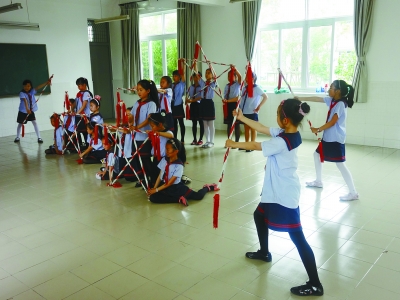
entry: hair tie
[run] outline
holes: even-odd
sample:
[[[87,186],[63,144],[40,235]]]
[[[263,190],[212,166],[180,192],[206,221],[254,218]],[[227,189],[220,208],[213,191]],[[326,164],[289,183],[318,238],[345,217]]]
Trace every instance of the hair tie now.
[[[302,110],[301,105],[303,103],[300,103],[299,108],[299,113],[304,116],[308,115],[306,114],[308,113],[306,113]]]
[[[101,100],[101,96],[99,95],[95,95],[94,98],[95,99],[99,101]]]

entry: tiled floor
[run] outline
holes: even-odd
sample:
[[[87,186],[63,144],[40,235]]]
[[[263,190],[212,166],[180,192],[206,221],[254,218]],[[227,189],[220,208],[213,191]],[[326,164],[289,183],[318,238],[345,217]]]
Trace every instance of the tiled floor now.
[[[295,248],[286,234],[272,232],[270,236],[270,249],[273,254],[272,263],[247,260],[244,256],[245,251],[258,249],[258,241],[251,215],[259,200],[265,161],[260,152],[245,153],[234,149],[230,154],[222,187],[219,227],[216,231],[212,227],[212,195],[208,194],[202,201],[191,201],[189,208],[178,204],[162,205],[151,204],[142,190],[134,188],[134,184],[121,181],[123,188],[111,189],[94,177],[100,165],[77,165],[75,155],[45,157],[44,150],[52,140],[52,131],[43,132],[44,145],[37,145],[35,135],[29,134],[18,144],[13,144],[13,137],[0,138],[0,299],[26,300],[49,299],[233,299],[237,300],[264,299],[296,299],[288,292],[291,286],[301,284],[308,278]],[[348,166],[352,173],[361,198],[357,201],[347,203],[339,202],[338,196],[348,191],[334,164],[324,163],[324,189],[302,188],[300,204],[304,232],[315,254],[321,280],[326,294],[318,299],[400,299],[400,220],[398,212],[400,208],[400,150],[371,147],[347,145]],[[185,173],[194,180],[191,185],[195,190],[204,184],[217,181],[222,167],[224,135],[219,131],[215,148],[206,150],[187,145],[188,162]],[[299,174],[303,187],[306,180],[314,179],[313,153],[316,141],[304,141],[299,151]]]

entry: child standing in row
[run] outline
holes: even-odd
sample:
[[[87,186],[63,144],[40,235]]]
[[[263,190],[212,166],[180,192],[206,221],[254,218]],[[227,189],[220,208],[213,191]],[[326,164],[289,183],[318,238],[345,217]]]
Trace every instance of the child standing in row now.
[[[23,88],[19,95],[20,101],[19,110],[17,118],[17,124],[18,122],[17,131],[17,135],[13,142],[18,143],[20,140],[20,134],[22,126],[28,122],[26,121],[31,121],[38,139],[38,143],[43,143],[38,126],[36,121],[35,112],[39,109],[36,101],[35,96],[38,90],[51,83],[51,81],[49,80],[42,84],[41,84],[35,88],[33,88],[31,80],[27,79],[22,82]]]
[[[221,101],[227,106],[227,111],[228,113],[226,118],[224,118],[224,124],[227,124],[227,137],[229,138],[231,129],[233,124],[233,116],[231,112],[236,109],[242,81],[240,72],[236,68],[232,69],[228,73],[228,79],[229,83],[225,86],[224,95],[225,98]],[[235,141],[238,142],[240,138],[240,123],[235,121]],[[234,80],[231,80],[233,76]],[[231,73],[234,72],[234,74]]]
[[[304,97],[298,98],[306,101],[323,102],[329,107],[329,109],[325,124],[317,128],[311,126],[311,131],[316,134],[323,131],[322,144],[323,154],[325,161],[334,162],[341,173],[349,189],[349,194],[340,197],[340,200],[347,201],[356,200],[360,197],[355,188],[352,176],[345,163],[346,158],[345,153],[346,124],[347,114],[347,107],[351,108],[353,106],[354,88],[342,80],[335,80],[331,85],[329,91],[329,96],[324,98],[318,97]],[[322,165],[320,159],[319,149],[317,148],[314,154],[314,160],[316,172],[316,180],[311,182],[306,182],[306,186],[321,188],[323,187],[322,178]]]
[[[174,120],[172,115],[172,111],[171,104],[173,94],[172,89],[172,79],[168,76],[162,76],[160,82],[160,89],[158,89],[159,95],[159,102],[160,106],[159,111],[160,112],[164,110],[166,113],[165,120],[166,118],[166,128],[172,131],[174,131]]]
[[[97,95],[95,95],[93,99],[90,100],[90,111],[89,122],[94,122],[97,124],[103,124],[104,122],[103,118],[99,111],[100,109],[100,104],[101,96]]]
[[[75,123],[77,127],[77,137],[79,141],[81,148],[85,146],[85,142],[87,138],[87,134],[85,120],[82,116],[90,117],[90,108],[89,104],[93,96],[89,89],[89,84],[86,78],[81,77],[76,80],[76,84],[79,90],[76,96],[76,112]],[[84,139],[83,141],[80,136],[82,132]]]
[[[252,75],[253,85],[253,97],[249,97],[248,92],[248,85],[249,83],[246,75],[246,82],[247,84],[242,96],[242,101],[241,99],[240,107],[245,117],[258,122],[258,114],[260,109],[264,104],[268,98],[265,92],[261,88],[261,87],[256,84],[257,76],[253,71]],[[249,139],[253,143],[256,139],[257,134],[255,129],[250,128],[248,125],[244,124],[245,137],[245,141],[249,143]],[[254,150],[247,149],[246,152],[250,152]],[[239,148],[240,151],[244,149]]]
[[[216,184],[206,184],[203,188],[196,192],[184,185],[181,180],[183,173],[184,164],[186,160],[186,155],[184,145],[179,142],[176,138],[170,139],[166,142],[166,157],[163,158],[158,165],[160,172],[154,187],[148,191],[149,200],[154,203],[182,203],[185,207],[189,205],[187,200],[193,199],[194,200],[199,200],[203,199],[206,193],[210,191],[215,191],[219,190]]]
[[[261,260],[268,262],[272,260],[268,241],[269,235],[268,228],[279,232],[288,232],[299,253],[310,280],[304,285],[291,288],[292,293],[301,296],[318,296],[323,295],[323,287],[319,279],[314,255],[312,250],[305,238],[301,227],[299,206],[300,188],[300,182],[296,172],[298,164],[297,150],[302,142],[300,134],[297,129],[306,114],[310,111],[310,107],[296,99],[289,99],[281,102],[277,110],[277,122],[280,128],[269,128],[255,121],[245,117],[239,109],[237,118],[249,127],[272,137],[269,141],[260,142],[234,142],[230,140],[226,141],[226,147],[240,147],[244,149],[262,151],[264,156],[268,157],[265,169],[265,175],[261,198],[261,202],[253,214],[260,245],[260,251],[246,253],[246,258]],[[236,111],[232,112],[236,115]]]
[[[76,107],[76,103],[75,99],[71,98],[69,100],[70,104],[70,108],[64,116],[64,128],[66,132],[64,132],[64,141],[66,146],[66,150],[70,151],[71,152],[75,152],[78,150],[76,150],[72,141],[78,137],[74,137],[75,129],[75,119]]]
[[[51,125],[54,127],[54,141],[53,145],[49,146],[49,148],[45,150],[45,154],[53,154],[62,155],[63,153],[63,149],[64,145],[63,140],[63,129],[61,124],[60,123],[60,115],[54,113],[50,118]]]
[[[174,136],[177,137],[178,129],[178,121],[179,123],[181,139],[181,142],[184,143],[185,134],[185,130],[184,119],[185,115],[183,107],[183,97],[186,89],[185,76],[185,69],[186,68],[182,67],[183,73],[181,77],[178,70],[173,71],[173,79],[174,83],[172,85],[173,94],[172,99],[172,112],[174,120]],[[184,62],[178,61],[179,64]]]
[[[192,74],[191,79],[193,80],[193,84],[189,87],[185,103],[188,104],[190,103],[190,118],[192,122],[192,126],[193,140],[191,145],[202,145],[203,143],[204,128],[204,124],[200,117],[200,103],[202,92],[202,88],[199,82],[202,75],[200,71],[197,74],[195,73]],[[197,141],[197,123],[199,124],[200,130],[200,135]]]

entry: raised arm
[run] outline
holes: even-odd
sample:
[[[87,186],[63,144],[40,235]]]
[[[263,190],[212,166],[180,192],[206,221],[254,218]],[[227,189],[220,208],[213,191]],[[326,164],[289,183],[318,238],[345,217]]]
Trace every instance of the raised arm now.
[[[35,86],[35,90],[38,90],[42,88],[51,83],[51,80],[50,79],[45,82],[41,84],[36,87]]]
[[[324,101],[322,97],[312,96],[314,97],[296,97],[298,96],[294,97],[302,102],[320,102],[324,103]]]
[[[181,82],[186,82],[185,71],[186,67],[185,69],[185,65],[184,61],[178,60],[178,65],[179,63],[181,64],[181,68],[183,73],[181,76]]]
[[[240,85],[242,82],[242,77],[240,72],[235,68],[235,73],[237,77],[237,81]]]

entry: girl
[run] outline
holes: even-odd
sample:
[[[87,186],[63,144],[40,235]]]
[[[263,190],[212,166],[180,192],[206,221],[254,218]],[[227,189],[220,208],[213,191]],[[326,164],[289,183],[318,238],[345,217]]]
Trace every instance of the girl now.
[[[253,89],[253,97],[248,97],[248,85],[246,87],[243,93],[242,98],[240,105],[241,110],[242,110],[245,117],[258,122],[258,114],[260,109],[268,99],[267,95],[264,92],[257,84],[256,86],[257,77],[254,71],[252,74],[254,91]],[[256,130],[249,127],[248,125],[244,124],[245,137],[245,141],[248,142],[251,137],[251,142],[255,142],[256,138]],[[248,79],[246,75],[246,83],[248,84]],[[246,150],[246,152],[250,152],[254,150]],[[239,148],[239,150],[245,150],[240,148]]]
[[[148,191],[149,200],[154,203],[180,203],[187,207],[189,205],[187,201],[188,199],[199,200],[203,199],[205,194],[210,191],[215,191],[219,190],[216,184],[207,184],[203,186],[203,188],[196,192],[184,185],[181,181],[181,176],[182,178],[184,164],[186,160],[186,155],[184,146],[176,138],[166,141],[166,157],[163,158],[158,165],[160,172],[154,187]]]
[[[66,146],[66,150],[67,150],[71,152],[77,152],[74,145],[74,144],[70,141],[75,139],[75,134],[74,136],[75,130],[75,119],[76,107],[76,103],[75,99],[71,98],[69,100],[70,104],[70,108],[68,112],[64,116],[64,130],[65,128],[64,137],[64,142]]]
[[[106,152],[105,161],[105,167],[101,168],[100,172],[96,173],[96,178],[102,180],[109,180],[110,185],[112,184],[113,178],[116,178],[119,172],[117,174],[115,169],[114,168],[115,162],[114,145],[115,147],[114,142],[110,134],[107,134],[109,135],[103,137],[102,142],[103,147]]]
[[[183,107],[183,102],[182,98],[186,89],[185,76],[185,66],[182,67],[183,73],[182,77],[177,70],[173,71],[173,80],[174,82],[172,86],[173,93],[172,100],[172,112],[174,120],[174,136],[177,137],[178,129],[178,121],[179,123],[181,139],[181,142],[184,143],[185,131],[184,119],[185,115]],[[178,63],[184,63],[179,61],[178,61]]]
[[[76,80],[76,84],[79,90],[76,96],[76,110],[75,123],[77,127],[77,133],[79,141],[81,148],[86,146],[85,141],[87,140],[87,136],[86,125],[83,118],[82,120],[82,114],[89,118],[90,114],[90,108],[88,104],[93,97],[93,94],[89,91],[89,87],[88,80],[85,78],[81,77]],[[80,133],[82,133],[84,137],[84,140],[81,139]]]
[[[64,147],[63,140],[63,129],[61,124],[60,123],[60,115],[54,113],[50,118],[51,125],[54,127],[54,144],[48,147],[50,148],[45,150],[45,154],[53,154],[62,155],[63,153],[63,145]]]
[[[150,174],[151,182],[154,185],[157,179],[159,172],[158,165],[162,158],[165,157],[165,148],[166,142],[174,137],[172,131],[171,131],[164,127],[166,115],[165,110],[160,113],[153,113],[149,115],[148,119],[151,130],[146,130],[150,137],[152,134],[157,133],[159,137],[159,143],[154,143],[157,145],[152,145],[151,154],[153,157]]]
[[[23,88],[19,95],[20,101],[19,110],[17,118],[17,124],[18,122],[17,131],[17,135],[14,141],[17,144],[20,140],[20,134],[22,125],[27,123],[27,121],[31,121],[32,123],[38,139],[38,143],[43,143],[38,126],[36,120],[35,116],[35,112],[39,109],[34,95],[37,93],[37,90],[42,88],[52,82],[49,80],[42,84],[41,84],[35,88],[32,87],[32,81],[28,79],[22,82]]]
[[[324,158],[326,161],[335,162],[343,177],[349,189],[349,194],[340,197],[340,200],[347,201],[356,200],[360,198],[355,188],[352,176],[345,163],[345,147],[346,129],[347,107],[351,108],[354,103],[353,99],[354,95],[354,91],[353,87],[342,80],[335,80],[331,85],[329,91],[329,97],[300,97],[306,101],[321,102],[325,102],[329,109],[325,125],[317,128],[311,127],[311,131],[316,134],[323,131],[322,146]],[[323,187],[322,180],[322,166],[319,154],[319,149],[317,148],[314,154],[314,160],[316,172],[316,180],[311,182],[306,182],[306,186],[321,188]]]
[[[83,162],[87,164],[92,164],[101,163],[101,161],[106,155],[106,150],[104,150],[102,143],[102,127],[99,126],[94,122],[90,122],[86,125],[87,129],[88,136],[87,140],[88,148],[83,152],[79,155],[82,159],[83,157]],[[94,139],[94,131],[96,126],[98,126],[97,130],[98,130],[98,137],[96,142]]]
[[[133,125],[130,129],[134,132],[134,138],[135,142],[133,146],[132,153],[135,153],[143,143],[148,136],[146,133],[136,132],[136,130],[145,131],[151,129],[148,118],[149,115],[156,112],[160,107],[157,88],[153,81],[145,80],[140,80],[137,85],[137,93],[140,98],[134,105],[132,109]],[[143,167],[147,175],[150,175],[151,165],[151,144],[149,141],[140,149],[140,157],[142,161]],[[134,159],[133,164],[136,172],[144,178],[138,154]],[[135,186],[137,187],[141,187],[140,181]]]
[[[95,95],[93,99],[90,100],[90,110],[91,112],[89,118],[89,122],[94,122],[98,124],[102,124],[104,123],[102,115],[99,113],[101,96],[97,95]]]
[[[171,103],[172,98],[173,94],[172,89],[172,79],[168,76],[163,76],[160,81],[160,89],[158,89],[159,95],[158,93],[160,106],[159,111],[160,113],[163,109],[166,112],[165,121],[166,126],[169,130],[174,131],[174,122],[172,114]]]
[[[197,74],[193,72],[191,79],[193,80],[193,84],[189,87],[188,92],[188,96],[186,99],[185,104],[190,103],[190,118],[192,121],[192,131],[194,140],[190,145],[202,145],[204,141],[202,141],[204,133],[204,123],[200,118],[199,114],[201,95],[201,91],[202,87],[199,83],[199,79],[200,79],[202,75],[200,71]],[[197,123],[199,124],[200,130],[200,136],[198,141],[197,139]]]
[[[323,288],[319,280],[314,254],[311,248],[305,239],[300,222],[299,200],[300,194],[300,182],[296,173],[298,164],[297,151],[302,141],[300,134],[297,129],[304,117],[310,110],[308,103],[302,103],[296,99],[289,99],[281,102],[277,110],[277,122],[280,128],[270,128],[243,116],[242,110],[232,112],[240,121],[259,132],[272,136],[269,141],[260,142],[234,142],[230,140],[226,141],[226,147],[239,147],[250,150],[260,150],[267,159],[263,189],[260,203],[254,213],[254,219],[261,249],[256,252],[247,252],[245,257],[270,262],[272,258],[268,243],[268,228],[276,231],[287,232],[297,248],[310,280],[304,285],[291,288],[291,293],[302,296],[315,295],[323,295]]]
[[[228,114],[226,119],[224,119],[224,124],[227,124],[227,137],[229,138],[231,129],[233,124],[233,116],[230,112],[236,109],[238,98],[240,91],[241,81],[242,83],[240,72],[236,68],[228,72],[228,79],[229,83],[226,86],[224,92],[225,97],[221,102],[226,103],[227,107]],[[236,121],[235,126],[235,141],[238,142],[240,138],[240,123]],[[232,76],[231,73],[234,72],[234,81],[231,81]]]
[[[206,70],[205,76],[207,81],[206,82],[201,78],[199,79],[199,83],[203,90],[202,97],[200,104],[199,114],[201,119],[203,120],[204,129],[207,142],[200,147],[205,148],[211,148],[214,146],[215,126],[214,128],[215,112],[215,108],[213,100],[214,94],[214,89],[216,84],[213,80],[212,82],[213,76],[211,69],[210,68]],[[197,74],[197,62],[194,66],[195,71]]]

